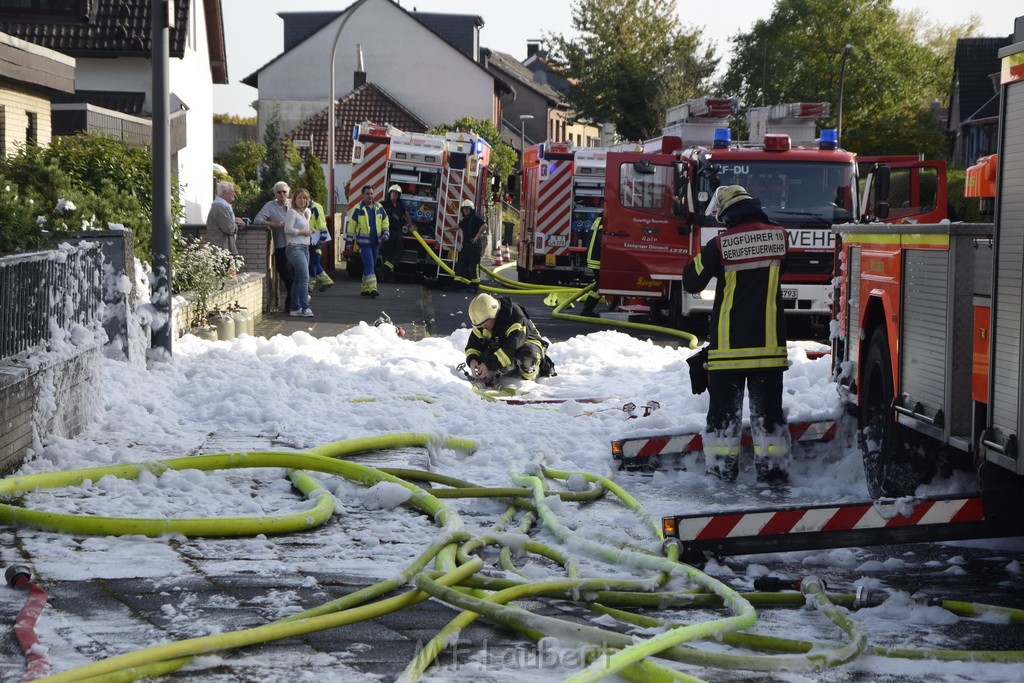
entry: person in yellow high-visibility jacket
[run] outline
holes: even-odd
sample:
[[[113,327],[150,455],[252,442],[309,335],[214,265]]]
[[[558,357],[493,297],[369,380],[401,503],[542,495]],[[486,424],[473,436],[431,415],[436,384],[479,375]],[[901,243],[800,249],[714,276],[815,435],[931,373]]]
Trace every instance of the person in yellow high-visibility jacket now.
[[[381,204],[375,201],[373,187],[367,184],[361,189],[362,200],[348,213],[348,232],[353,235],[359,248],[363,266],[363,273],[361,283],[361,295],[375,298],[379,295],[375,270],[381,243],[390,237],[388,216]]]

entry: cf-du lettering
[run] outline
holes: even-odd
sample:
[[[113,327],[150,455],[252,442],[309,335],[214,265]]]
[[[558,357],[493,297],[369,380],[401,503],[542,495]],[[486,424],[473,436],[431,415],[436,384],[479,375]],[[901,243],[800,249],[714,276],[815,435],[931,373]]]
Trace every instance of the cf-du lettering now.
[[[834,249],[834,235],[831,231],[817,230],[787,230],[789,245],[792,248],[811,249]]]

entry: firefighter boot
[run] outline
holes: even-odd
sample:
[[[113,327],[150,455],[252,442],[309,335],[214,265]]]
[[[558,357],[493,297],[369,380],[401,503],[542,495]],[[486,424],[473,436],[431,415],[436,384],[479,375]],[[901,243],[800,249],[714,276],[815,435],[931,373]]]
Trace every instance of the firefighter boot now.
[[[705,456],[706,473],[717,477],[725,481],[735,481],[738,475],[741,440],[741,436],[717,436],[706,432],[703,436],[703,445]]]
[[[758,481],[769,482],[785,481],[788,477],[789,458],[791,449],[788,430],[784,430],[781,435],[754,435],[753,440],[755,472]]]
[[[316,281],[319,286],[319,292],[323,292],[329,287],[333,286],[334,282],[326,272],[320,272],[316,277]]]

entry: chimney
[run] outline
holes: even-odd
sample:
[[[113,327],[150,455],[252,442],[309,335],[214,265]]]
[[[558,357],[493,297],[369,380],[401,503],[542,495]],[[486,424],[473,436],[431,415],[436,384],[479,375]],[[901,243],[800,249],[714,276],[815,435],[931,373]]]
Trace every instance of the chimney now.
[[[539,39],[527,39],[527,59],[536,55],[541,58],[545,57],[546,53],[542,48],[542,41]]]
[[[354,89],[359,87],[367,82],[367,75],[365,71],[363,55],[361,44],[357,44],[357,65],[355,73],[354,71],[353,87]]]

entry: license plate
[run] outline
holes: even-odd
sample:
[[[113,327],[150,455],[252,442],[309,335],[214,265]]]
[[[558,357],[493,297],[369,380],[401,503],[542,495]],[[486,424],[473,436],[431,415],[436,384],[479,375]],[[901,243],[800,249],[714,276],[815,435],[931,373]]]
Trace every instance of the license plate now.
[[[782,288],[782,298],[788,300],[796,300],[798,297],[798,292],[796,289],[788,288]]]
[[[562,247],[566,246],[566,236],[548,236],[548,246],[558,247]]]

